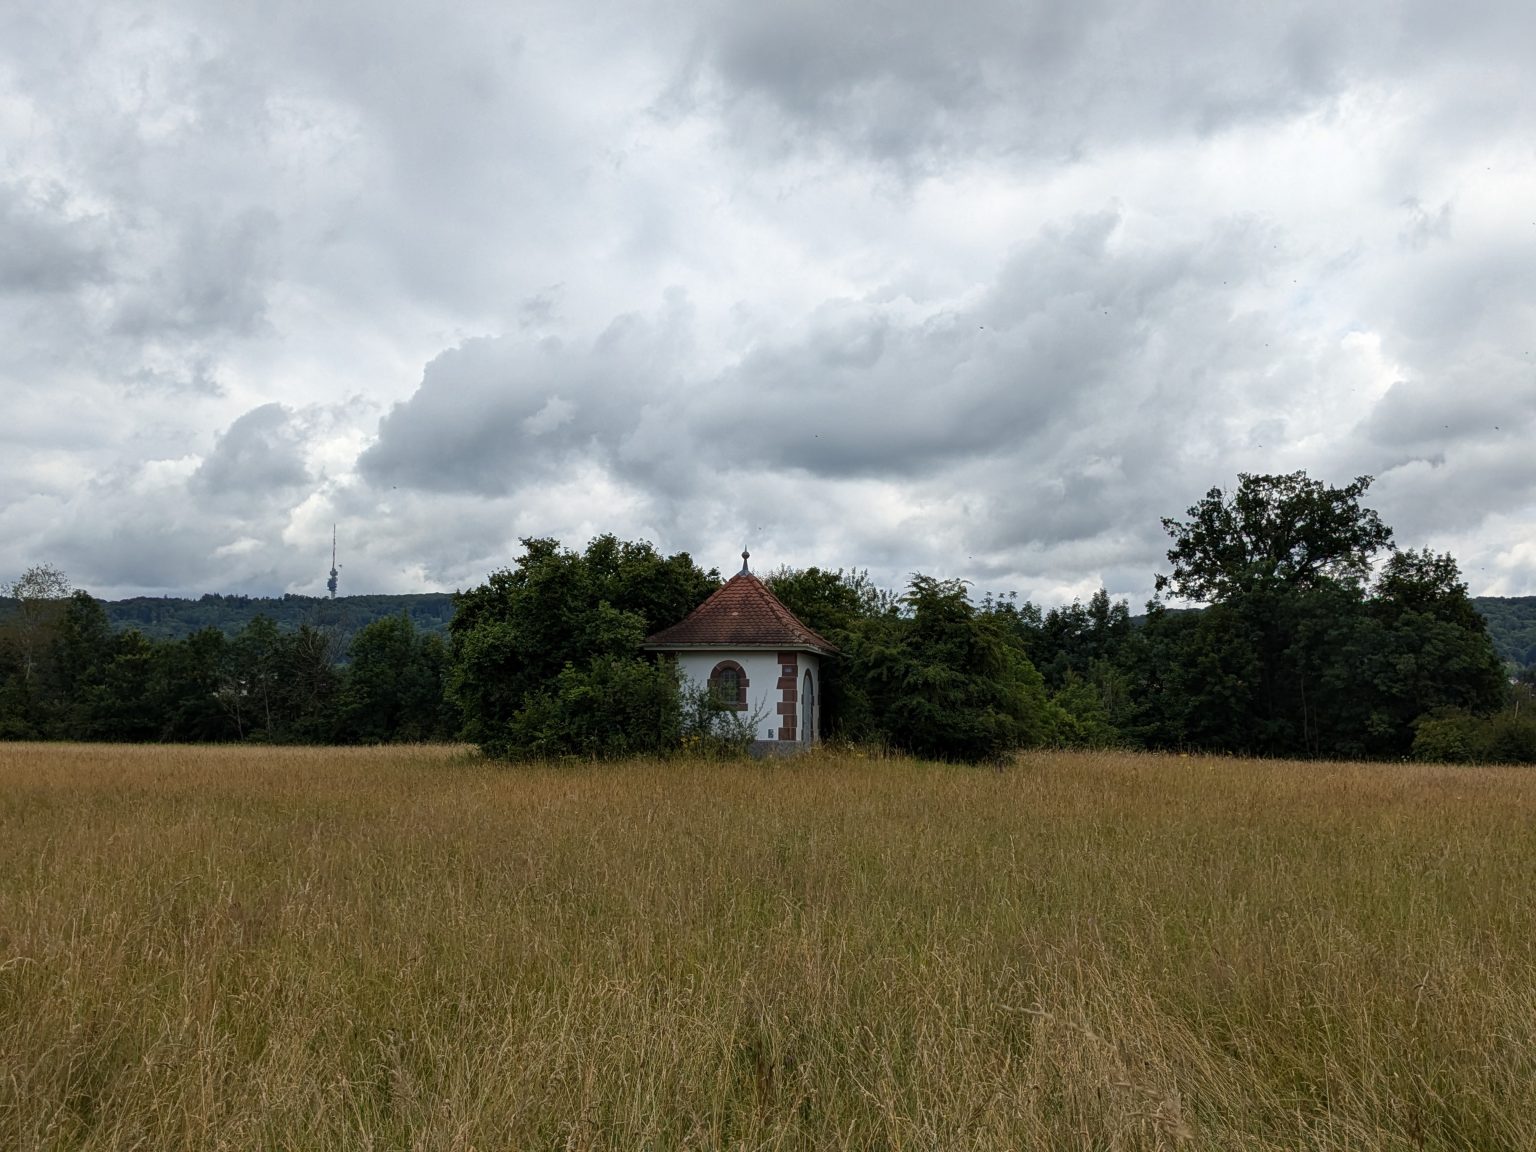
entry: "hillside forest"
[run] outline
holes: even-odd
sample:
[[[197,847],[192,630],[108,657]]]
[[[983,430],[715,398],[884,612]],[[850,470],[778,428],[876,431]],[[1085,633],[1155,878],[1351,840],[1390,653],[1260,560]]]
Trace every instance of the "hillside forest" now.
[[[1336,488],[1297,473],[1241,476],[1233,490],[1212,489],[1180,517],[1166,517],[1169,571],[1156,575],[1157,596],[1140,616],[1105,593],[1049,611],[1010,595],[974,595],[964,582],[915,573],[902,591],[879,588],[859,569],[779,569],[763,579],[789,608],[841,650],[823,670],[823,737],[956,761],[993,761],[1035,745],[1196,750],[1293,757],[1536,762],[1536,714],[1530,709],[1536,648],[1536,598],[1472,600],[1452,556],[1395,548],[1391,529],[1364,503],[1370,477]],[[640,652],[643,637],[679,621],[721,584],[687,555],[603,535],[576,552],[551,539],[525,539],[523,556],[478,587],[452,595],[98,601],[51,567],[30,568],[0,601],[0,738],[185,742],[380,743],[464,739],[508,759],[741,751],[750,735],[737,716],[681,682],[673,665]]]

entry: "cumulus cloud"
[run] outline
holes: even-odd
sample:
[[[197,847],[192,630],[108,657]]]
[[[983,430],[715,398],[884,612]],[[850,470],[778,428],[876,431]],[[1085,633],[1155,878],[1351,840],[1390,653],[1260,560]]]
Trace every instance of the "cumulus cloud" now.
[[[378,440],[358,459],[361,475],[378,483],[407,484],[420,489],[503,494],[534,479],[553,477],[589,453],[611,453],[628,430],[638,410],[672,379],[687,338],[687,309],[679,301],[659,326],[633,314],[616,317],[594,340],[577,346],[553,337],[531,342],[524,338],[476,339],[441,353],[427,366],[420,387],[410,399],[394,407],[381,421]]]
[[[244,414],[216,438],[214,448],[191,475],[189,487],[196,494],[215,502],[230,501],[261,504],[284,496],[307,485],[312,479],[305,463],[303,442],[290,412],[279,403],[269,403]]]

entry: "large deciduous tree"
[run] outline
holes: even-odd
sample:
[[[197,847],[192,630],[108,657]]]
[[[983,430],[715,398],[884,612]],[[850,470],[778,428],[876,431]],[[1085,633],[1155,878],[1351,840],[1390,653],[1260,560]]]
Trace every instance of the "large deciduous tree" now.
[[[1505,689],[1496,655],[1451,557],[1424,552],[1392,552],[1373,588],[1368,582],[1373,562],[1391,543],[1391,530],[1360,501],[1371,481],[1368,476],[1336,489],[1297,473],[1283,476],[1242,476],[1235,493],[1214,490],[1189,510],[1188,520],[1164,519],[1175,546],[1167,553],[1174,571],[1157,577],[1158,588],[1210,606],[1191,619],[1156,612],[1130,649],[1128,666],[1141,687],[1140,728],[1149,741],[1282,755],[1345,756],[1404,756],[1412,746],[1414,721],[1431,710],[1448,707],[1487,710],[1498,706]]]
[[[465,737],[496,755],[586,754],[620,749],[653,751],[678,730],[680,704],[674,671],[645,660],[638,651],[645,636],[681,620],[718,586],[718,572],[702,572],[685,552],[663,557],[647,542],[624,542],[606,534],[595,538],[581,554],[564,548],[553,539],[524,539],[524,556],[511,568],[492,573],[486,584],[459,595],[450,631],[452,642],[451,692],[462,712]],[[596,745],[581,735],[604,723],[636,728],[624,738],[608,738]],[[619,690],[651,702],[632,710],[615,702],[611,710],[597,707],[601,696]],[[651,703],[667,702],[662,715]],[[568,732],[572,739],[561,745],[560,733]]]
[[[1392,533],[1375,511],[1361,506],[1360,500],[1373,481],[1366,475],[1343,487],[1331,487],[1300,472],[1284,475],[1240,474],[1238,488],[1229,494],[1216,487],[1188,510],[1188,520],[1167,517],[1161,522],[1175,542],[1167,554],[1174,570],[1156,576],[1156,588],[1192,602],[1212,603],[1263,590],[1293,591],[1317,586],[1321,581],[1361,584],[1368,578],[1373,557],[1391,545]]]
[[[52,632],[61,619],[72,590],[68,579],[59,568],[44,564],[30,567],[15,580],[0,587],[0,595],[13,602],[7,629],[18,653],[21,678],[29,686],[36,675],[42,650],[47,646]]]
[[[349,661],[340,700],[340,730],[345,740],[367,743],[395,741],[424,741],[453,735],[453,727],[443,703],[447,668],[447,650],[440,636],[418,633],[407,613],[370,622],[355,635],[349,647]]]

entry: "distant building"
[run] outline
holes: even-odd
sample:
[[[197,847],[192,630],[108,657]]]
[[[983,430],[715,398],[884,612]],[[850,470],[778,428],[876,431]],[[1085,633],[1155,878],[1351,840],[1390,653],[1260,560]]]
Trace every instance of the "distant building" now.
[[[703,686],[728,707],[758,718],[755,751],[789,751],[814,744],[819,739],[821,662],[837,653],[835,646],[798,620],[748,568],[749,553],[744,552],[742,570],[682,621],[647,638],[645,649],[674,655],[685,678],[695,686]]]

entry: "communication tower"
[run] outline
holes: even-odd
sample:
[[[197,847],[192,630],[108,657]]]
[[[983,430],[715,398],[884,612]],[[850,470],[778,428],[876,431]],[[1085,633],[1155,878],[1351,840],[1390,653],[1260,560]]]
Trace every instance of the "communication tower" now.
[[[326,585],[331,599],[335,599],[338,586],[339,570],[336,560],[336,527],[333,522],[333,538],[332,563],[329,574],[329,578]]]

